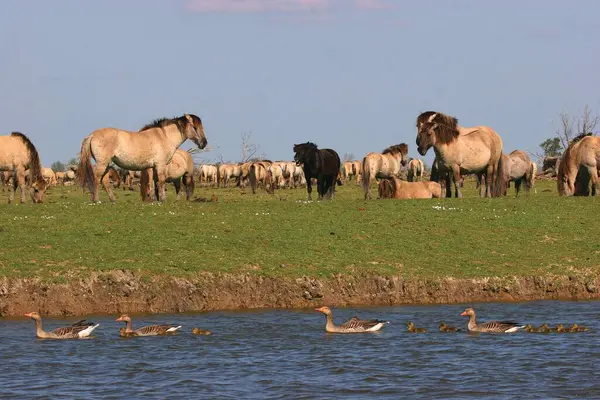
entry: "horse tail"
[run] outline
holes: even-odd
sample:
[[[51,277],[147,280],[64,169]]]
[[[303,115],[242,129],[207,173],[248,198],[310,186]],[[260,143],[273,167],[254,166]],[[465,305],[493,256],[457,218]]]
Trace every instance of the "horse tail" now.
[[[252,193],[255,194],[257,186],[256,167],[256,165],[254,163],[250,166],[249,171],[249,178],[252,190]]]
[[[534,169],[534,165],[531,161],[525,177],[525,189],[527,193],[530,191],[533,186],[533,180],[535,179],[534,174],[535,174]]]
[[[367,157],[363,157],[362,168],[362,184],[365,195],[365,199],[367,199],[369,189],[370,185],[370,173],[368,169],[368,166]]]
[[[505,194],[506,190],[507,181],[508,181],[507,171],[505,171],[503,163],[503,153],[501,152],[496,168],[495,173],[495,178],[492,186],[491,195],[493,197],[501,197]]]
[[[76,178],[82,188],[88,187],[91,193],[95,193],[95,185],[96,185],[93,167],[91,163],[92,154],[91,147],[91,141],[93,137],[93,132],[83,140],[80,152],[79,159],[79,165],[77,171]]]
[[[216,166],[216,172],[217,188],[220,188],[220,184],[221,172],[220,174],[221,169],[221,165],[217,165],[219,166]]]

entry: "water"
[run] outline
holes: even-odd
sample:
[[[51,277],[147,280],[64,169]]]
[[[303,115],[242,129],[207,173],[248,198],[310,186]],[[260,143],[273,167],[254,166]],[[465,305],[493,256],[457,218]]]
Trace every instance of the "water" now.
[[[334,319],[339,324],[354,315],[365,318],[383,318],[392,322],[379,334],[333,335],[324,333],[325,316],[311,310],[270,310],[251,312],[216,312],[199,314],[149,315],[134,316],[134,327],[150,323],[177,323],[183,325],[180,335],[165,337],[119,338],[116,316],[98,316],[89,319],[100,323],[94,338],[86,340],[35,340],[33,321],[25,318],[0,319],[0,353],[2,357],[0,392],[1,398],[208,398],[255,399],[278,398],[312,399],[319,398],[496,398],[500,399],[517,398],[600,398],[600,339],[600,302],[531,302],[513,304],[499,303],[474,304],[479,320],[512,319],[538,326],[542,323],[582,323],[592,328],[592,332],[568,334],[492,334],[440,333],[436,329],[440,321],[466,329],[466,318],[460,316],[466,305],[334,309]],[[47,329],[72,323],[79,318],[60,319],[46,318],[44,322]],[[405,331],[409,319],[431,331],[425,334],[410,334]],[[192,326],[213,330],[213,336],[191,336]]]

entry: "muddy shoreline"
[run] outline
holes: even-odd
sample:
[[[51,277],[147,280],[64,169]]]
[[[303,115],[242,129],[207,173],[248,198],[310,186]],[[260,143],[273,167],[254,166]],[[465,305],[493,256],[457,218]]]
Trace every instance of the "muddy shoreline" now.
[[[554,300],[579,300],[600,299],[600,276],[594,275],[528,277],[496,277],[467,279],[445,278],[438,279],[387,277],[369,274],[346,276],[334,276],[325,279],[307,278],[275,278],[244,274],[200,274],[192,278],[160,277],[148,278],[125,270],[89,274],[85,279],[74,280],[69,283],[47,283],[35,278],[0,278],[0,316],[15,316],[35,310],[44,315],[64,316],[104,313],[139,312],[166,313],[267,308],[308,308],[326,304],[334,307],[353,306],[382,306],[406,304],[439,304],[502,301]]]

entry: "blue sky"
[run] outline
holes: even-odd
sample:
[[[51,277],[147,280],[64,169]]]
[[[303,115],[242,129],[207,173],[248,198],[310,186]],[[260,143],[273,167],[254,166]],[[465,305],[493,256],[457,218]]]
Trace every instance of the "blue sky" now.
[[[38,148],[45,165],[77,155],[82,139],[95,129],[108,126],[136,130],[154,118],[192,113],[202,117],[211,151],[203,154],[202,160],[239,160],[241,133],[251,131],[253,140],[270,159],[293,159],[292,144],[309,141],[360,157],[399,142],[407,142],[410,156],[417,156],[415,118],[420,112],[432,109],[456,116],[462,126],[489,125],[502,136],[506,153],[518,148],[538,152],[537,144],[553,134],[552,124],[561,110],[578,115],[587,103],[594,113],[600,111],[600,1],[565,1],[341,0],[137,0],[69,1],[22,0],[0,2],[0,126],[4,135],[16,130],[28,134]]]

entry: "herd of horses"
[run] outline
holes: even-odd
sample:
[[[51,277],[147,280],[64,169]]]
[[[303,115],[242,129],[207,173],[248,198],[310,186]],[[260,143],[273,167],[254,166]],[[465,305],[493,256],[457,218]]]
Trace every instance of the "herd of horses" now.
[[[260,186],[272,194],[276,188],[306,186],[308,199],[312,200],[312,186],[317,185],[318,200],[334,199],[336,186],[354,179],[363,189],[365,199],[372,199],[371,188],[377,181],[379,198],[402,199],[452,197],[462,197],[464,175],[475,175],[481,197],[499,197],[507,195],[510,182],[514,182],[517,197],[523,184],[527,194],[536,182],[537,166],[524,151],[516,150],[506,154],[501,137],[491,128],[486,126],[464,127],[459,125],[457,118],[434,111],[420,113],[416,120],[416,143],[418,153],[423,156],[432,148],[435,155],[429,182],[424,180],[424,164],[420,159],[408,159],[408,145],[404,143],[390,146],[381,152],[370,152],[361,160],[342,162],[334,149],[319,149],[315,143],[307,142],[293,145],[294,161],[258,160],[232,164],[205,165],[195,168],[190,152],[179,148],[186,140],[190,140],[200,149],[205,149],[207,142],[201,119],[192,113],[179,117],[158,119],[136,131],[113,128],[100,128],[83,139],[78,164],[65,172],[56,172],[42,167],[37,149],[26,135],[18,132],[0,137],[0,180],[9,190],[9,203],[13,201],[15,192],[19,187],[21,203],[25,202],[28,189],[34,203],[42,202],[47,187],[63,182],[75,182],[90,192],[92,202],[98,202],[101,184],[112,202],[117,200],[111,188],[121,186],[134,190],[134,179],[139,179],[140,194],[144,201],[166,201],[166,183],[173,182],[178,200],[183,189],[187,200],[192,200],[196,174],[201,185],[243,186],[249,183],[254,194]],[[599,196],[600,138],[591,134],[581,134],[573,140],[557,162],[557,189],[560,196]],[[399,178],[405,167],[407,180]]]

